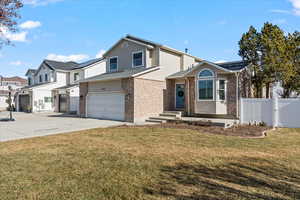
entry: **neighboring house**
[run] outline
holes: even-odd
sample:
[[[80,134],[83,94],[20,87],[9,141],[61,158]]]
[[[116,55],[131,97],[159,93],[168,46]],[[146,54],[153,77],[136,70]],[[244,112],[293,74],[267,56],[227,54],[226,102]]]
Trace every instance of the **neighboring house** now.
[[[50,112],[54,111],[59,112],[72,112],[77,113],[79,106],[79,86],[78,82],[82,79],[104,73],[105,69],[105,60],[101,58],[102,59],[96,59],[80,64],[73,62],[61,62],[48,60],[44,60],[37,70],[29,69],[26,74],[29,85],[19,90],[17,97],[17,111],[38,112]]]
[[[5,110],[8,106],[7,101],[9,93],[9,89],[11,89],[12,95],[12,100],[14,100],[14,95],[17,89],[21,88],[27,85],[27,80],[17,76],[13,77],[4,77],[0,76],[0,110]],[[14,101],[12,103],[14,106]]]
[[[128,35],[121,39],[104,54],[104,58],[107,60],[106,65],[106,73],[83,80],[80,84],[80,116],[86,117],[118,120],[132,122],[141,122],[154,115],[161,113],[168,107],[167,99],[167,89],[166,78],[172,74],[185,70],[201,62],[201,59],[183,52],[157,43]]]
[[[281,97],[283,93],[283,89],[281,83],[282,82],[277,82],[273,84],[272,91],[272,96],[277,98],[281,98]],[[290,98],[300,98],[300,95],[295,92],[292,92],[290,96]]]
[[[250,73],[247,69],[247,64],[241,61],[235,62],[220,63],[216,64],[207,61],[203,61],[193,67],[183,71],[178,72],[167,77],[167,111],[183,111],[188,116],[200,117],[209,116],[218,116],[234,118],[239,118],[239,101],[241,97],[251,97],[251,88]]]

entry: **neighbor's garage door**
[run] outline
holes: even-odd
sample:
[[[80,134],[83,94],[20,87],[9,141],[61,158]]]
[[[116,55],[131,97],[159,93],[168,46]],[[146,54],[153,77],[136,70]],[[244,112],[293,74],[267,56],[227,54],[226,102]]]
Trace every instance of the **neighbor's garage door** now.
[[[29,95],[20,95],[19,98],[19,111],[22,112],[28,112],[30,108],[30,99]]]
[[[125,119],[125,97],[123,93],[89,93],[87,97],[87,117],[94,118],[107,119],[124,121]]]

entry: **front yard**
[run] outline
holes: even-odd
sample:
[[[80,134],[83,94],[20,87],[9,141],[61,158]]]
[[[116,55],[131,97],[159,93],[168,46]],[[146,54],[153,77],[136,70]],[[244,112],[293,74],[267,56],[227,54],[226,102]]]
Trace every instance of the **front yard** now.
[[[99,129],[31,139],[0,143],[0,199],[45,200],[59,200],[70,199],[74,200],[125,199],[201,199],[205,200],[270,199],[300,199],[300,129],[284,129],[271,133],[265,139],[250,139],[201,133],[196,130],[153,127],[117,127],[119,128]]]

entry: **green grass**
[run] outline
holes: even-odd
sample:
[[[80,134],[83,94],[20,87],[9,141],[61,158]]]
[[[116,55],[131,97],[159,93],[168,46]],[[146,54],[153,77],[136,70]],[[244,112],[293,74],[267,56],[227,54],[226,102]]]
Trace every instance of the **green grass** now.
[[[215,199],[219,200],[258,199],[275,199],[279,200],[292,199],[300,199],[300,129],[283,129],[273,132],[263,139],[246,139],[200,133],[196,131],[188,130],[149,128],[121,128],[99,129],[74,133],[16,141],[0,143],[0,199],[53,200],[62,200],[66,199],[79,200],[124,199]]]

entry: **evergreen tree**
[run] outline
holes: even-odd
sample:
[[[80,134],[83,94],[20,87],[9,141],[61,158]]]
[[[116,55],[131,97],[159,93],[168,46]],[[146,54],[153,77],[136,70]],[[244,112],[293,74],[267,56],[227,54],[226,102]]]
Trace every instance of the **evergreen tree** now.
[[[283,31],[276,25],[267,22],[262,29],[261,34],[261,40],[262,58],[263,78],[264,84],[266,88],[266,98],[269,98],[270,90],[269,92],[270,86],[271,84],[278,80],[278,73],[283,69],[286,62],[286,58],[285,54],[286,50],[286,39]]]
[[[243,59],[243,60],[251,65],[251,81],[254,86],[255,91],[254,95],[257,99],[262,97],[262,91],[264,75],[263,72],[261,58],[262,53],[261,50],[261,34],[257,32],[257,30],[252,26],[251,25],[248,32],[243,34],[242,38],[239,42],[239,48],[240,46],[239,54]]]

